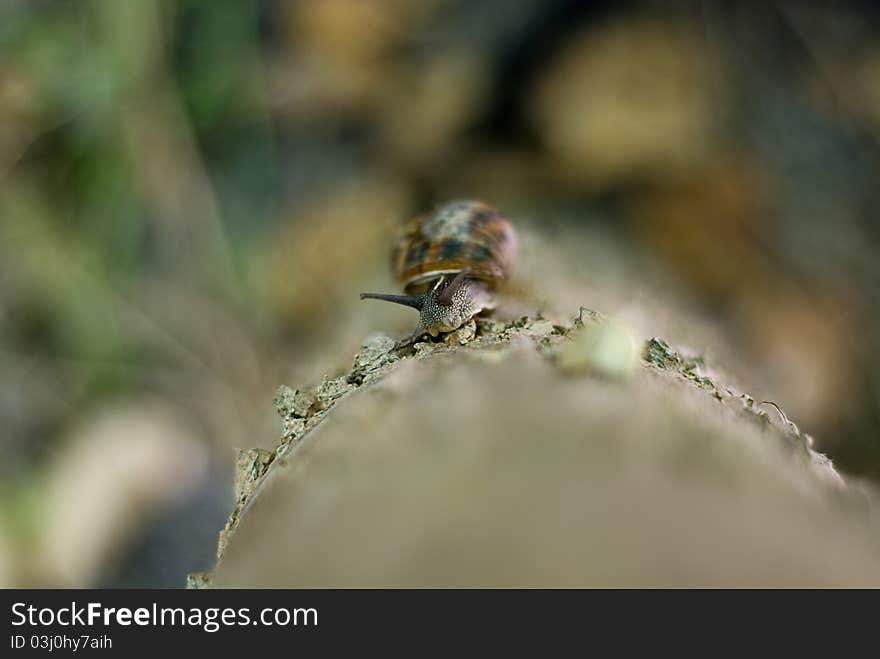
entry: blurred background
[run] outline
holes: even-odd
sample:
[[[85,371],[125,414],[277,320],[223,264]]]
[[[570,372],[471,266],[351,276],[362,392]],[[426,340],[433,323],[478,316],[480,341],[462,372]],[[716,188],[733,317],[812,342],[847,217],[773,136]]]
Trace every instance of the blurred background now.
[[[394,290],[387,261],[395,224],[450,198],[478,197],[507,211],[526,236],[519,286],[542,305],[572,316],[579,304],[632,317],[648,335],[664,329],[669,342],[692,340],[728,367],[746,392],[776,401],[846,474],[880,481],[880,153],[880,8],[874,2],[589,2],[573,0],[182,0],[146,1],[0,0],[0,586],[182,586],[185,573],[212,566],[217,534],[232,506],[232,470],[236,447],[273,447],[279,432],[270,400],[279,383],[306,384],[345,367],[370,331],[403,335],[415,322],[409,311],[358,303],[359,290]]]

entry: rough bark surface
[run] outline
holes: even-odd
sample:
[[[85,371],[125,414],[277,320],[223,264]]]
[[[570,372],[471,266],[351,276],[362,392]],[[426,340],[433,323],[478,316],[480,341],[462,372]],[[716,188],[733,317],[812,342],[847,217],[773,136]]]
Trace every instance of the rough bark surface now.
[[[647,586],[880,586],[880,544],[874,493],[866,486],[844,480],[781,409],[732,388],[698,356],[684,354],[660,339],[636,340],[625,327],[583,307],[569,324],[555,324],[540,317],[472,323],[439,341],[398,348],[390,337],[376,336],[364,343],[349,372],[306,389],[280,388],[275,403],[283,422],[282,438],[274,452],[254,449],[240,451],[235,488],[237,502],[218,543],[218,565],[212,575],[190,575],[189,586]]]

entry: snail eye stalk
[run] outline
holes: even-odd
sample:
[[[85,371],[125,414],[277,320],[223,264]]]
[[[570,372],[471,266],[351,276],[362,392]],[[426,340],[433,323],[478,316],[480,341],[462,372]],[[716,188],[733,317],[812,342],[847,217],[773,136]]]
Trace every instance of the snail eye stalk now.
[[[360,299],[376,299],[394,303],[410,307],[421,311],[424,305],[424,296],[395,295],[391,294],[367,293],[360,293]]]
[[[451,282],[441,291],[437,297],[437,303],[443,306],[450,306],[452,303],[454,294],[459,290],[464,283],[467,275],[463,272],[459,272]]]

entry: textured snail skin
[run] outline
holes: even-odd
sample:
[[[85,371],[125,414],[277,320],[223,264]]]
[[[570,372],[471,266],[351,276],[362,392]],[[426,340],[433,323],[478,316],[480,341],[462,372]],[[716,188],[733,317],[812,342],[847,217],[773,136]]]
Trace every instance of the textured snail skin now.
[[[420,327],[432,336],[436,336],[440,333],[454,331],[473,317],[482,311],[492,307],[492,297],[484,282],[473,279],[465,279],[451,297],[451,304],[446,305],[438,303],[439,291],[439,286],[435,286],[430,292],[425,294],[423,305],[420,311]]]
[[[441,206],[431,213],[417,217],[405,225],[392,251],[392,270],[408,295],[362,293],[361,298],[379,299],[412,307],[420,311],[420,323],[404,343],[413,341],[426,332],[433,336],[455,330],[479,313],[494,308],[493,291],[507,279],[515,262],[517,239],[511,223],[496,209],[479,201],[458,200]]]

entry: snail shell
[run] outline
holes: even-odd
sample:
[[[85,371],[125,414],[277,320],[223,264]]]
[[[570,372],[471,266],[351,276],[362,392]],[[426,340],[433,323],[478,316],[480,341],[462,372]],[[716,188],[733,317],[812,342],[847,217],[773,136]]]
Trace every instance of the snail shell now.
[[[441,206],[431,213],[417,217],[405,225],[392,251],[392,271],[405,290],[406,295],[362,293],[361,299],[378,299],[415,308],[420,312],[420,322],[407,342],[426,332],[433,336],[455,330],[474,316],[495,307],[493,292],[511,273],[515,260],[517,240],[512,224],[496,209],[479,201],[454,201]]]
[[[441,276],[465,272],[469,278],[482,280],[493,290],[509,277],[514,264],[517,244],[516,234],[510,222],[495,208],[479,201],[461,200],[445,204],[431,213],[416,217],[405,225],[392,252],[392,270],[396,278],[410,295],[425,289],[427,284]]]

